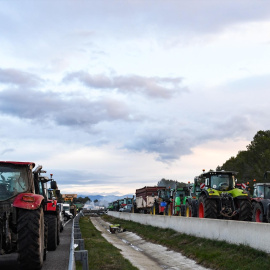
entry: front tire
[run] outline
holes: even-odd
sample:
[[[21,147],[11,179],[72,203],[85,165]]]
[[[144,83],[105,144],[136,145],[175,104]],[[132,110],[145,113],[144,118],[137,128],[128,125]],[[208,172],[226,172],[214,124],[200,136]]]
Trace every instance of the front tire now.
[[[165,215],[167,216],[171,216],[172,215],[172,211],[170,203],[169,205],[168,203],[165,211]]]
[[[185,216],[188,217],[192,217],[192,208],[190,204],[188,203],[186,203],[186,209]]]
[[[18,209],[18,225],[17,229],[18,237],[18,242],[17,247],[19,255],[18,260],[20,269],[34,270],[42,268],[44,255],[44,213],[42,208],[34,210]]]
[[[201,218],[209,218],[216,219],[217,217],[217,205],[215,200],[211,199],[209,199],[205,196],[201,196],[199,199],[198,204],[199,205],[198,210],[198,217]]]
[[[257,222],[264,222],[263,214],[263,210],[260,204],[258,203],[256,203],[253,210],[252,221]]]

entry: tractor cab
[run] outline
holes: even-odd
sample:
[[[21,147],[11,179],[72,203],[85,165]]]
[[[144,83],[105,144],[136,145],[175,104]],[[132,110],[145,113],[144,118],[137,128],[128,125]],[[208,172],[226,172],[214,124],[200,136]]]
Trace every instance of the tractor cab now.
[[[211,188],[220,191],[226,191],[231,190],[235,188],[235,178],[236,172],[228,171],[209,171],[209,172],[201,174],[198,179],[198,182],[202,184],[200,184],[201,189],[204,188],[206,189]]]
[[[0,201],[4,201],[12,198],[21,193],[29,192],[33,191],[33,179],[31,173],[31,169],[35,165],[31,163],[15,162],[0,162]]]
[[[266,199],[270,199],[270,184],[268,183],[256,183],[255,185],[254,183],[254,188],[253,197],[256,198]]]

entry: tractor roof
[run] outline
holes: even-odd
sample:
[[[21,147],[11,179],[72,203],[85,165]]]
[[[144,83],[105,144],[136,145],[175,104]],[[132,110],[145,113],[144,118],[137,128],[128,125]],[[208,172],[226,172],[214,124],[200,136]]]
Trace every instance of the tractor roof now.
[[[226,175],[230,174],[228,175],[235,175],[239,172],[231,171],[210,171],[202,173],[199,177],[207,176],[212,175],[218,175],[222,174]]]
[[[262,185],[270,186],[270,183],[254,183],[254,186],[264,186]]]
[[[0,164],[6,164],[21,165],[23,166],[28,165],[32,165],[34,169],[35,166],[35,163],[31,162],[24,162],[10,161],[0,161]]]

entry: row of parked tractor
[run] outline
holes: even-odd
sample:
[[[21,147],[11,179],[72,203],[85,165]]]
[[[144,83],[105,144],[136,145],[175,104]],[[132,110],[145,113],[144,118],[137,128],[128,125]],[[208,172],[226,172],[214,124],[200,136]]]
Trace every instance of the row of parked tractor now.
[[[47,251],[54,251],[60,243],[60,233],[64,227],[64,222],[71,217],[68,213],[68,211],[64,211],[64,205],[56,201],[61,192],[57,186],[57,182],[52,179],[52,174],[48,177],[44,175],[46,173],[39,164],[35,169],[35,164],[31,162],[22,162],[0,161],[0,262],[7,261],[14,259],[14,255],[20,269],[41,269],[46,256]]]
[[[136,213],[143,213],[157,215],[167,215],[204,218],[224,219],[228,219],[245,221],[266,222],[270,222],[270,183],[255,183],[253,187],[253,193],[251,194],[247,185],[243,183],[241,184],[236,182],[236,172],[230,171],[211,171],[207,172],[203,171],[203,173],[195,178],[193,183],[189,183],[180,188],[169,188],[158,186],[147,186],[136,190],[136,195],[131,204],[131,212]],[[267,180],[267,171],[263,177]]]

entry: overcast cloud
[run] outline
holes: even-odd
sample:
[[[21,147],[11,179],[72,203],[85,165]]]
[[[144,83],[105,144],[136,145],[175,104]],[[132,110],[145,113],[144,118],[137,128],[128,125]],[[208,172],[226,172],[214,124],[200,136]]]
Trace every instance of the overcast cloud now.
[[[62,192],[123,194],[134,193],[135,189],[156,184],[162,178],[172,179],[185,182],[190,181],[203,169],[214,169],[246,147],[258,130],[269,130],[269,113],[270,84],[269,67],[270,37],[267,33],[270,26],[270,4],[266,1],[205,1],[158,1],[111,1],[107,0],[93,1],[16,1],[0,1],[0,125],[0,154],[2,160],[32,161],[43,166],[59,183]]]

